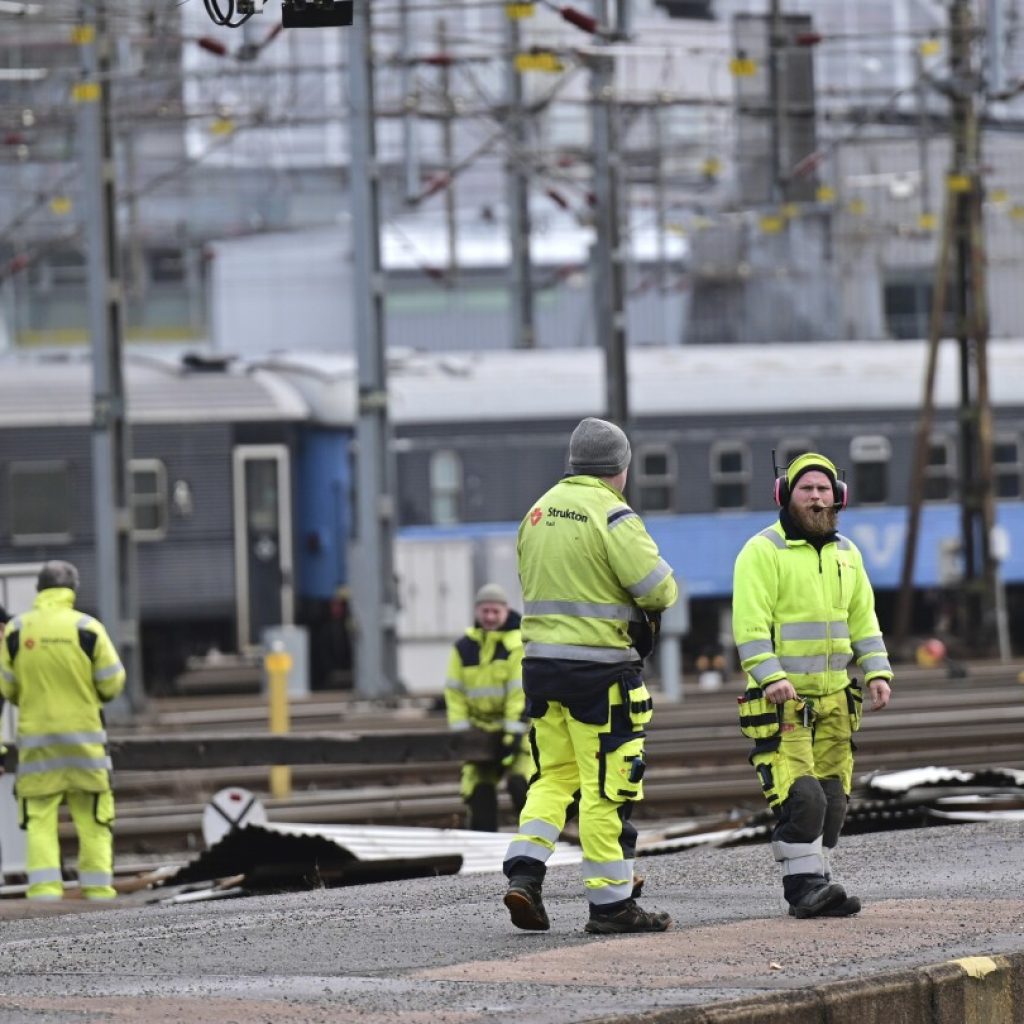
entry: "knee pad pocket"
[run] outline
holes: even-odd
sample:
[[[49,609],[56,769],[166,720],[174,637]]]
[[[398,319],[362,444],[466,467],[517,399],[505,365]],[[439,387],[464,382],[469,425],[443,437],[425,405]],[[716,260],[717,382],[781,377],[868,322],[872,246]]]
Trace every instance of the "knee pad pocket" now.
[[[827,807],[826,795],[819,781],[815,778],[808,776],[801,776],[795,780],[790,787],[784,810],[786,818],[796,832],[810,841],[821,835],[824,824]]]

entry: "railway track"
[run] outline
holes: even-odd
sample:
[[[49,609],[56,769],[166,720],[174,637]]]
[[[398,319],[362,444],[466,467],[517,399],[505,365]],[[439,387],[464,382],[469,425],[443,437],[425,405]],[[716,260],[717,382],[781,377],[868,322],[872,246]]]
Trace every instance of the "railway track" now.
[[[267,796],[268,770],[261,768],[211,769],[174,772],[123,772],[115,779],[119,816],[115,837],[119,854],[179,854],[202,847],[201,820],[203,809],[215,791],[231,784],[251,789],[261,797],[272,820],[289,822],[348,823],[458,826],[462,820],[457,764],[441,763],[293,766],[293,795],[278,801]],[[911,670],[901,674],[894,704],[882,714],[867,713],[857,740],[857,773],[938,765],[976,770],[996,766],[1024,769],[1024,686],[1017,682],[1020,666],[976,666],[966,680],[948,680],[938,674]],[[734,689],[694,693],[681,706],[660,703],[649,736],[646,799],[637,812],[637,819],[658,820],[763,809],[761,794],[746,759],[751,745],[736,728]],[[431,732],[444,730],[444,716],[425,699],[386,709],[339,698],[318,697],[293,705],[292,718],[295,732],[341,730],[367,735],[405,730]],[[257,733],[263,731],[265,710],[253,699],[228,698],[220,702],[192,699],[159,702],[133,730],[112,730],[118,735]]]

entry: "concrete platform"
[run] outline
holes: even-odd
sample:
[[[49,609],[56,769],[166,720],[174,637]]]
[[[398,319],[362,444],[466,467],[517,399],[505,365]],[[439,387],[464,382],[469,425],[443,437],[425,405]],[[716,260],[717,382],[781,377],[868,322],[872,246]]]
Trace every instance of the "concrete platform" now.
[[[181,906],[145,905],[143,893],[94,914],[73,900],[41,911],[16,900],[0,902],[0,1024],[95,1022],[363,1022],[367,1024],[576,1024],[770,1024],[1018,1024],[1024,1020],[1024,833],[1017,822],[849,837],[835,856],[840,881],[866,901],[862,915],[848,920],[797,921],[781,911],[777,870],[765,845],[725,850],[703,849],[643,860],[646,905],[672,912],[675,928],[657,936],[590,937],[581,930],[587,913],[577,868],[552,869],[544,892],[553,927],[549,933],[523,933],[512,928],[500,900],[505,881],[498,875],[460,876]]]

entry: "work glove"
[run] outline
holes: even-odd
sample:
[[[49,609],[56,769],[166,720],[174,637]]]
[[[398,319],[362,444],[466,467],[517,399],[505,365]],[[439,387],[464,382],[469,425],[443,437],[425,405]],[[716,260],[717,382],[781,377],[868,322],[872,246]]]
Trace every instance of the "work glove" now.
[[[646,660],[654,652],[661,625],[661,612],[641,610],[643,617],[642,621],[634,621],[630,623],[628,630],[632,644],[642,660]]]

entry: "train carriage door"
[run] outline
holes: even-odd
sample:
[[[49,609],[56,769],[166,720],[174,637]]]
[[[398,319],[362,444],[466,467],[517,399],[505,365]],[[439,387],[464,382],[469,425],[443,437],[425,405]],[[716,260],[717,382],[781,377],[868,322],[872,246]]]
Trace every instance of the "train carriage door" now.
[[[233,452],[235,569],[238,645],[239,651],[258,642],[265,627],[294,622],[294,589],[291,508],[291,487],[289,454],[285,445],[240,445]]]

